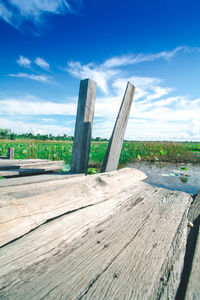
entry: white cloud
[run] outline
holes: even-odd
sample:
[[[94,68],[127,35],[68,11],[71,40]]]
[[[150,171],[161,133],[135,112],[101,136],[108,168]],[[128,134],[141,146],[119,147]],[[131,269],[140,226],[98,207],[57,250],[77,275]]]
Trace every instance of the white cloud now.
[[[121,89],[124,84],[124,80],[121,79],[117,80],[116,77],[118,75],[123,76],[123,71],[122,67],[128,66],[139,63],[143,62],[147,62],[154,61],[159,59],[168,60],[180,52],[184,52],[199,51],[200,48],[193,48],[184,46],[180,46],[170,51],[163,51],[158,53],[152,54],[143,54],[127,55],[115,57],[106,60],[101,64],[89,63],[84,65],[79,62],[69,62],[68,66],[65,70],[77,78],[81,79],[90,78],[96,81],[98,85],[105,94],[108,94],[109,92],[108,86],[111,85],[115,88],[119,88]],[[140,85],[149,87],[151,83],[152,84],[159,83],[161,80],[157,78],[141,77],[131,77],[130,79],[132,80],[137,88],[139,88],[139,94],[142,95]],[[165,90],[161,88],[156,88],[154,98],[155,99],[168,93],[170,90]]]
[[[128,72],[123,73],[123,67],[130,61],[130,57],[123,56],[118,60],[114,58],[108,62],[108,60],[99,65],[94,63],[82,64],[79,62],[70,62],[66,70],[76,77],[82,79],[89,77],[96,81],[101,89],[104,93],[103,95],[99,94],[96,100],[93,136],[110,137],[121,103],[127,82],[128,81],[132,82],[136,87],[135,93],[125,138],[129,139],[142,140],[200,140],[200,124],[199,120],[200,110],[200,98],[193,99],[188,96],[177,96],[177,90],[174,96],[174,89],[165,85],[163,79],[156,77],[131,76],[127,76]],[[39,99],[33,96],[29,96],[24,99],[4,99],[0,100],[0,110],[4,114],[8,114],[12,119],[16,115],[20,116],[45,115],[46,119],[52,118],[52,115],[67,116],[72,116],[74,121],[76,115],[77,95],[66,100],[66,103],[56,103]],[[167,59],[173,56],[179,51],[189,51],[187,50],[180,50],[179,47],[170,52],[163,52],[154,55],[154,59],[162,58]],[[39,75],[31,75],[23,73],[11,74],[11,76],[24,77],[30,78],[30,76],[41,76]],[[36,80],[39,78],[35,77],[30,79]],[[45,77],[48,81],[51,77]],[[150,55],[148,60],[153,59]]]
[[[126,139],[141,140],[178,140],[176,141],[191,140],[196,141],[200,140],[200,123],[199,119],[200,111],[200,99],[192,99],[185,97],[178,96],[166,97],[164,96],[159,99],[149,100],[148,102],[142,101],[133,101],[132,107],[125,137]],[[58,118],[51,119],[53,115],[62,116],[73,116],[73,122],[67,125],[68,129],[67,134],[69,134],[69,127],[73,135],[77,106],[77,102],[63,103],[58,103],[42,100],[30,95],[23,99],[6,99],[0,100],[0,109],[2,116],[7,115],[9,122],[0,121],[0,127],[6,127],[16,131],[26,132],[36,130],[41,130],[45,132],[56,134],[66,132],[65,128],[56,123]],[[94,125],[93,136],[110,137],[112,132],[113,128],[123,96],[119,95],[115,96],[97,97],[96,101],[95,110]],[[27,124],[13,121],[17,117],[23,119],[23,116],[29,116],[29,123]],[[42,122],[48,122],[45,124],[31,121],[31,116],[44,116],[40,118]],[[55,125],[48,123],[53,121]],[[14,123],[8,123],[12,121]]]
[[[106,72],[103,68],[96,66],[97,65],[91,63],[86,65],[83,65],[79,62],[69,62],[68,65],[69,66],[66,70],[71,74],[76,77],[81,79],[90,78],[97,82],[98,86],[102,89],[103,92],[107,94],[108,92],[108,87],[107,82],[108,80],[113,78],[114,77],[118,74],[118,71],[114,70],[106,70]]]
[[[53,82],[52,77],[44,75],[26,74],[28,73],[19,73],[15,74],[9,74],[10,77],[25,78],[32,79],[30,80],[38,81],[44,83],[48,83]]]
[[[13,131],[17,133],[27,133],[31,132],[35,134],[39,133],[44,134],[50,134],[50,133],[54,135],[63,135],[61,134],[73,135],[74,131],[74,129],[70,127],[66,126],[52,125],[45,124],[41,124],[34,122],[28,122],[28,123],[21,121],[16,120],[7,118],[1,118],[0,121],[0,128],[9,128]]]
[[[37,57],[34,61],[35,64],[42,68],[46,70],[49,70],[50,68],[49,62],[48,64],[43,58]]]
[[[16,28],[19,28],[25,19],[33,22],[33,23],[41,25],[43,16],[49,14],[65,14],[66,12],[75,13],[79,8],[81,4],[82,0],[74,0],[76,1],[70,0],[9,0],[5,3],[4,0],[0,0],[0,17],[5,21]]]
[[[18,99],[8,99],[0,100],[0,109],[1,113],[11,115],[65,115],[69,115],[75,116],[76,114],[76,103],[58,103],[47,101],[38,100],[32,101],[28,98],[20,100]]]
[[[17,61],[18,64],[23,67],[28,68],[29,68],[31,64],[31,60],[30,60],[27,58],[21,55]]]

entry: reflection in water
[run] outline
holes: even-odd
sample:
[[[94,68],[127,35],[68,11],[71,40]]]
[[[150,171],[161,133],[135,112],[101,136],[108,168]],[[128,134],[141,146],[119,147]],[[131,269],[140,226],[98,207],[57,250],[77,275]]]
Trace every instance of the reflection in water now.
[[[200,188],[200,165],[186,164],[159,163],[134,162],[127,166],[138,169],[142,171],[147,175],[147,179],[144,181],[152,185],[169,189],[183,191],[187,193],[196,194]]]

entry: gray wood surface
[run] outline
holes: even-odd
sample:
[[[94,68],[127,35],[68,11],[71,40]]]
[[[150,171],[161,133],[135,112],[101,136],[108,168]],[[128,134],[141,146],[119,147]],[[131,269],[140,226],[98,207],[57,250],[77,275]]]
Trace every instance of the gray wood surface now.
[[[58,164],[54,163],[56,164],[48,165],[38,165],[36,168],[36,166],[33,168],[21,168],[17,169],[14,167],[13,169],[5,170],[0,170],[0,176],[4,177],[15,176],[21,176],[31,174],[29,175],[37,174],[41,174],[50,171],[57,170],[61,170],[63,169],[63,165]]]
[[[173,299],[180,281],[180,276],[183,262],[187,233],[187,214],[192,198],[187,194],[153,187],[139,180],[125,189],[104,198],[98,203],[86,207],[80,206],[76,211],[62,216],[42,225],[33,231],[5,246],[0,249],[0,299],[24,299],[134,299]],[[103,177],[102,186],[106,187],[103,182],[110,178],[108,172],[107,177]],[[99,197],[99,192],[97,187],[95,197]],[[99,178],[94,175],[89,178]]]
[[[199,300],[200,298],[200,226],[198,229],[198,235],[195,250],[192,266],[191,272],[188,285],[185,299],[188,300]]]
[[[24,177],[12,178],[1,180],[0,181],[0,189],[5,187],[9,187],[25,185],[25,184],[28,185],[34,183],[39,183],[53,181],[57,181],[65,179],[69,179],[73,177],[82,176],[86,176],[83,174],[71,174],[67,172],[53,172],[55,173],[51,173],[34,176],[28,176]]]
[[[21,165],[23,164],[24,165],[32,163],[34,164],[35,163],[37,164],[39,162],[51,162],[51,160],[45,159],[12,159],[8,160],[0,159],[0,165],[6,165],[4,164],[8,165],[6,164],[11,165],[9,164]]]
[[[73,148],[72,154],[71,171],[74,173],[87,173],[88,164],[90,148],[92,133],[93,118],[94,114],[94,109],[96,97],[96,82],[90,79],[85,79],[80,82],[79,96],[78,103],[75,130]]]
[[[188,215],[188,221],[192,223],[193,227],[188,226],[189,240],[188,246],[187,249],[186,264],[187,264],[186,268],[187,276],[189,276],[189,278],[187,278],[187,286],[185,299],[188,300],[199,300],[200,298],[200,191],[197,196],[194,200],[190,208]]]
[[[128,168],[106,174],[89,176],[74,177],[58,183],[54,182],[54,188],[52,181],[48,182],[38,183],[32,186],[21,185],[18,187],[6,187],[0,189],[0,246],[1,246],[17,238],[35,228],[50,219],[71,211],[100,202],[118,193],[141,180],[146,178],[145,174],[138,170]],[[34,192],[35,188],[38,192]]]
[[[121,150],[123,143],[125,132],[127,125],[129,115],[133,99],[134,92],[135,88],[130,82],[128,82],[124,96],[116,121],[113,131],[106,153],[102,167],[101,172],[107,172],[115,170],[117,170],[120,156]]]
[[[64,169],[63,168],[64,164],[64,161],[60,161],[42,160],[28,160],[30,159],[24,160],[17,160],[10,159],[8,160],[0,160],[0,176],[4,177],[19,176],[35,174],[39,174],[51,171]]]

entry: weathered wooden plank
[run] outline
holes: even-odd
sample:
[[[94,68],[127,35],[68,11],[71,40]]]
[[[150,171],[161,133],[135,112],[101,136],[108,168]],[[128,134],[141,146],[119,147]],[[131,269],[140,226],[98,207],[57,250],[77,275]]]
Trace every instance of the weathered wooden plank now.
[[[121,150],[123,144],[124,136],[127,125],[129,115],[133,99],[135,87],[129,82],[128,82],[124,96],[116,121],[110,141],[108,146],[104,160],[102,167],[101,172],[107,172],[115,170],[117,170],[120,156]]]
[[[96,98],[96,82],[90,79],[85,79],[80,82],[79,97],[77,111],[75,130],[73,148],[72,154],[71,171],[74,173],[83,173],[87,174],[88,162],[89,158],[90,146],[92,134],[92,128],[95,102]]]
[[[25,162],[21,162],[21,160],[12,160],[12,163],[8,164],[0,164],[0,176],[6,177],[13,176],[20,176],[30,174],[38,174],[43,173],[47,171],[60,170],[62,169],[64,165],[64,161],[60,161],[40,160],[33,161],[31,160],[26,160]]]
[[[83,174],[71,174],[67,172],[65,172],[59,173],[61,172],[55,173],[56,172],[52,173],[44,174],[41,175],[24,177],[12,178],[1,180],[0,181],[0,193],[3,187],[4,188],[9,188],[9,189],[16,186],[31,185],[29,184],[48,182],[57,181],[65,179],[69,179],[73,177],[77,177],[86,176]]]
[[[14,169],[18,169],[21,167],[18,165],[10,165],[6,164],[4,165],[0,165],[0,170],[5,170]]]
[[[42,162],[51,162],[51,160],[45,159],[9,159],[11,160],[0,159],[0,166],[1,164],[6,165],[4,164],[8,165],[6,164],[10,165],[11,164],[17,165],[16,164],[18,165],[25,164],[35,163]]]
[[[18,178],[23,180],[24,183],[24,184],[9,185],[9,186],[3,185],[5,186],[0,187],[0,196],[1,198],[5,197],[7,198],[18,199],[27,198],[34,195],[39,195],[59,188],[63,188],[72,183],[70,182],[79,184],[78,183],[80,179],[79,178],[84,176],[86,175],[62,175],[60,176],[58,172],[56,176],[52,175],[54,174],[49,175],[49,177],[54,177],[48,180],[34,181],[26,183],[27,181],[24,182],[24,178],[29,178],[31,177],[22,177]],[[46,177],[46,175],[39,175],[37,176],[32,176],[37,178],[40,177],[43,179],[44,176]],[[6,179],[8,180],[4,180],[4,182],[8,182],[13,180],[11,179]]]
[[[29,163],[23,164],[19,164],[19,166],[21,166],[23,168],[37,168],[37,167],[39,168],[45,166],[57,165],[62,166],[64,165],[64,161],[40,161],[38,162]]]
[[[63,169],[63,165],[57,164],[54,164],[50,165],[39,165],[32,168],[29,167],[21,169],[23,168],[16,169],[16,168],[8,170],[0,170],[0,176],[5,177],[14,176],[18,176],[38,174],[44,173],[50,171],[57,170],[61,170]]]
[[[100,202],[116,194],[141,180],[146,178],[146,176],[143,172],[133,169],[126,168],[112,173],[99,175],[87,176],[76,178],[72,178],[65,187],[59,188],[55,190],[46,192],[42,194],[20,199],[3,194],[0,198],[0,246],[3,245],[20,236],[50,219],[67,212]]]
[[[200,228],[199,226],[198,233],[198,237],[196,243],[195,251],[193,260],[191,272],[188,285],[185,299],[188,300],[199,300],[200,298]]]
[[[8,149],[7,158],[10,159],[14,159],[14,148],[13,147],[9,147]]]
[[[125,192],[116,195],[111,199],[65,216],[44,225],[20,239],[0,249],[0,265],[1,269],[0,282],[1,290],[0,295],[1,299],[86,299],[175,299],[171,295],[175,293],[180,277],[180,270],[183,263],[182,249],[186,243],[187,211],[192,197],[184,193],[169,191],[152,187],[145,183],[141,182]],[[103,221],[104,210],[107,216]]]

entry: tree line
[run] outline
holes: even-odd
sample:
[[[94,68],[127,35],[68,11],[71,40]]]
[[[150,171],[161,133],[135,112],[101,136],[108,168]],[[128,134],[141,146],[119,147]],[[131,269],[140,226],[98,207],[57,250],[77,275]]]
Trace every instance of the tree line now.
[[[20,139],[28,139],[43,140],[43,141],[47,140],[66,141],[73,141],[74,139],[74,137],[66,134],[54,136],[53,134],[42,134],[36,133],[38,134],[28,133],[24,133],[18,134],[13,132],[9,129],[1,129],[0,127],[0,139],[7,139],[11,140]],[[97,138],[92,138],[92,141],[107,141],[107,139],[105,138],[95,137]]]

